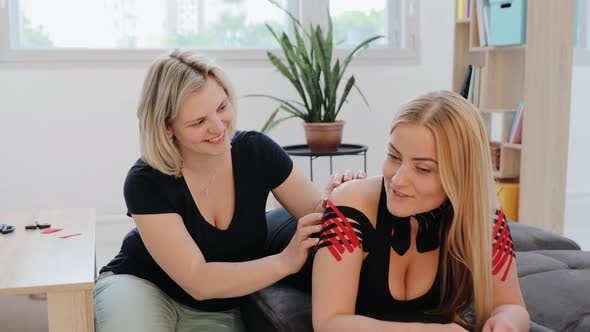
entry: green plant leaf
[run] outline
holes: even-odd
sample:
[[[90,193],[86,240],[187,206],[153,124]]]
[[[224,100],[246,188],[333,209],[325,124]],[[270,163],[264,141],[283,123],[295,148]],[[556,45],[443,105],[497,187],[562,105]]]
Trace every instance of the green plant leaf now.
[[[302,99],[302,103],[292,100],[286,100],[266,95],[265,96],[281,103],[267,122],[266,130],[287,119],[294,116],[302,118],[306,122],[333,122],[347,99],[353,86],[358,91],[366,105],[369,106],[365,97],[357,85],[353,75],[349,78],[339,100],[338,95],[339,86],[353,57],[368,46],[372,42],[384,36],[377,36],[369,38],[358,44],[343,60],[335,58],[336,62],[332,66],[333,53],[335,48],[333,22],[328,10],[328,23],[327,32],[325,36],[320,25],[315,26],[310,24],[309,30],[304,29],[302,23],[276,0],[268,0],[275,6],[287,14],[292,24],[295,36],[294,40],[289,39],[288,35],[283,33],[279,36],[271,26],[267,24],[267,28],[280,45],[286,60],[279,59],[276,55],[268,52],[268,57],[281,74],[287,78],[293,85]],[[281,110],[291,114],[285,118],[277,119],[277,113]],[[305,36],[309,39],[304,40]]]
[[[329,12],[329,7],[328,10],[328,30],[327,35],[325,41],[326,47],[326,49],[327,62],[330,66],[332,62],[333,48],[333,25],[331,16]]]
[[[297,51],[293,48],[285,47],[285,56],[293,60],[298,67],[300,75],[300,79],[306,92],[309,97],[309,102],[306,106],[310,118],[314,118],[311,114],[315,113],[316,107],[314,106],[318,101],[318,94],[321,88],[319,87],[315,77],[314,69],[307,56],[301,55],[302,52],[306,52],[306,48],[300,36],[300,41],[298,41],[298,47],[299,51]]]
[[[280,45],[280,39],[274,30],[269,24],[265,23],[265,25],[266,27],[273,36],[273,37]]]
[[[322,97],[322,103],[324,110],[324,116],[320,118],[322,122],[329,122],[328,120],[334,106],[334,102],[330,93],[331,89],[331,70],[326,53],[321,27],[318,25],[314,31],[313,29],[311,36],[312,48],[314,51],[314,55],[319,68],[319,74],[322,74],[324,83],[323,89],[324,93]],[[318,74],[318,79],[321,77]]]
[[[287,78],[290,82],[294,84],[295,79],[294,78],[285,64],[274,54],[268,51],[266,52],[267,56],[271,62],[278,70],[281,74]]]
[[[276,116],[281,109],[280,107],[275,110],[267,120],[261,129],[261,132],[266,134],[267,133],[276,126],[282,122],[295,117],[297,116],[293,115],[287,116],[276,120]]]
[[[307,103],[305,97],[305,93],[302,88],[299,91],[300,83],[295,77],[293,77],[289,70],[282,62],[278,57],[270,52],[266,52],[269,59],[282,75],[286,77],[294,86],[297,89],[305,103]],[[313,90],[308,88],[308,92],[310,92],[311,102],[313,105],[313,99],[318,98],[311,94],[316,94]],[[305,107],[309,110],[310,106],[309,105]]]
[[[370,106],[367,100],[362,92],[356,83],[355,84],[354,86],[355,88],[362,98],[365,104],[369,110],[371,110]]]
[[[311,62],[308,53],[307,48],[303,39],[302,38],[298,27],[293,22],[293,26],[296,38],[297,44],[297,48],[298,52],[301,57],[307,64],[311,65]]]
[[[358,51],[366,47],[372,42],[385,36],[375,36],[365,40],[359,44],[348,54],[343,62],[341,76],[340,74],[340,79],[341,79],[347,67],[352,59],[356,54]]]
[[[299,67],[300,72],[301,76],[301,80],[310,100],[308,104],[306,104],[306,109],[311,113],[314,108],[313,104],[314,105],[317,101],[317,97],[319,89],[317,81],[314,82],[315,75],[312,66],[300,57],[294,56],[293,58],[295,62]],[[292,51],[289,51],[291,56],[293,55]]]
[[[289,10],[281,6],[277,1],[273,0],[268,0],[269,2],[275,6],[280,9],[288,15],[292,22],[294,22],[305,32],[301,23]],[[308,37],[310,36],[306,33],[308,36]]]
[[[304,121],[308,118],[307,113],[307,112],[301,110],[297,107],[291,102],[287,100],[264,94],[249,94],[244,96],[245,97],[258,97],[267,98],[281,103],[282,104],[277,107],[283,107],[284,110],[304,120]]]
[[[294,48],[287,35],[284,32],[281,38],[281,46],[290,67],[293,78],[292,83],[298,92],[308,110],[309,106],[307,99],[307,96],[303,87],[301,83],[300,78],[299,72],[297,68],[296,63],[298,57],[295,53]]]
[[[341,108],[343,105],[347,100],[348,95],[350,92],[350,91],[355,84],[355,80],[354,76],[351,76],[348,80],[341,97],[336,113],[336,117],[337,116],[341,109]]]

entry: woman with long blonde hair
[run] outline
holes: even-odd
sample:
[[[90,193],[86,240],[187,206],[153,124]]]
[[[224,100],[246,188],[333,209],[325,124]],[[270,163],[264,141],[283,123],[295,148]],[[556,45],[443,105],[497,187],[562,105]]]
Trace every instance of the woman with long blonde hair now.
[[[466,329],[490,331],[529,331],[529,319],[518,283],[514,251],[507,220],[495,201],[489,147],[484,126],[475,108],[457,93],[442,91],[423,95],[403,105],[392,123],[382,175],[346,183],[334,191],[324,215],[319,247],[314,260],[312,293],[313,305],[313,324],[316,331],[365,330],[394,331],[460,331]]]

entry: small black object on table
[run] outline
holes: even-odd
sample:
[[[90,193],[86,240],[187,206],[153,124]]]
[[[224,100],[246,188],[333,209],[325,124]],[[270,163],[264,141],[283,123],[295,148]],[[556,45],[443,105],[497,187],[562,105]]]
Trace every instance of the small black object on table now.
[[[289,155],[294,156],[305,156],[309,157],[310,167],[310,177],[313,182],[313,162],[316,158],[321,157],[328,156],[330,161],[330,174],[334,173],[333,172],[332,156],[351,155],[362,155],[364,159],[364,171],[366,174],[366,153],[368,149],[367,145],[349,144],[341,144],[336,151],[326,152],[312,152],[306,144],[301,145],[295,145],[283,146],[283,148]]]

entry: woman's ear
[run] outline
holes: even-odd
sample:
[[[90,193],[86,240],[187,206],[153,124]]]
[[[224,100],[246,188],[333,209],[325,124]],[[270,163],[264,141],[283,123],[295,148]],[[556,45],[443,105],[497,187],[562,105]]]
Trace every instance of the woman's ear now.
[[[174,135],[173,131],[171,127],[167,125],[166,128],[166,137],[170,140],[174,140]]]

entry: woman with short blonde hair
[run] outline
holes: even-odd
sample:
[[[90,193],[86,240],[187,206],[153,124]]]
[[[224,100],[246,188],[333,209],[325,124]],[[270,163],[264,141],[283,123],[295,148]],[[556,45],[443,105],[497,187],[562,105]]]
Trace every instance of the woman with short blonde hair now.
[[[491,160],[485,128],[475,108],[458,94],[446,90],[420,96],[403,105],[392,123],[382,176],[347,183],[334,191],[323,219],[320,248],[315,257],[313,275],[313,318],[315,331],[329,331],[338,329],[404,331],[414,328],[421,331],[461,330],[465,328],[488,331],[528,331],[529,321],[518,283],[513,249],[507,221],[501,209],[495,209]]]
[[[181,169],[182,159],[179,151],[173,140],[165,136],[165,128],[170,125],[171,120],[177,117],[180,107],[187,97],[202,88],[208,78],[215,80],[226,93],[230,104],[234,105],[234,113],[236,105],[235,93],[224,73],[216,63],[209,59],[200,55],[179,50],[175,50],[156,60],[149,70],[141,94],[137,115],[139,119],[140,142],[141,156],[147,163],[164,174],[176,176],[181,176]],[[236,121],[234,117],[229,129],[232,137]]]
[[[235,130],[235,94],[220,68],[210,60],[188,51],[175,50],[157,59],[150,67],[144,83],[138,110],[141,156],[130,169],[125,180],[124,193],[128,213],[137,226],[125,237],[119,254],[101,269],[94,291],[96,331],[240,331],[244,329],[239,306],[244,297],[298,271],[308,258],[308,249],[318,242],[309,235],[317,232],[321,209],[321,194],[303,174],[295,168],[287,153],[269,137],[259,132]],[[265,214],[266,201],[270,191],[297,220],[297,230],[287,246],[279,254],[268,255],[264,247],[267,229]],[[346,178],[335,178],[326,187],[327,192]]]

